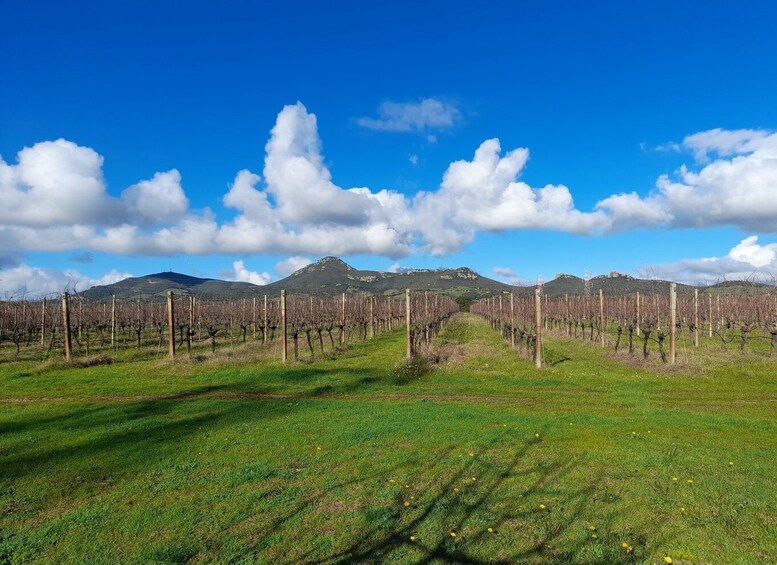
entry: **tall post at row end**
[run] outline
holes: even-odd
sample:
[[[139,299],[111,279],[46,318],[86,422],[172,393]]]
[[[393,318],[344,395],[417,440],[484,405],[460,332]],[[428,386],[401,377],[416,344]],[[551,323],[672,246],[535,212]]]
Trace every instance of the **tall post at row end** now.
[[[168,355],[170,359],[175,359],[175,324],[174,311],[173,292],[171,289],[167,294],[168,327],[168,336],[169,348]]]
[[[65,354],[66,361],[70,362],[72,358],[72,349],[71,332],[70,319],[69,300],[69,296],[67,292],[64,292],[62,296],[63,327]]]
[[[286,291],[281,289],[280,306],[280,320],[281,326],[280,330],[281,336],[281,359],[283,363],[287,363],[287,331],[286,308]]]
[[[698,303],[698,289],[694,289],[694,346],[697,347],[699,346],[699,334]]]
[[[600,344],[603,348],[605,345],[605,338],[604,315],[604,304],[603,289],[599,288],[599,320],[600,340]]]
[[[411,323],[411,298],[410,289],[406,289],[405,297],[406,307],[406,313],[406,358],[408,359],[412,359],[412,346]]]
[[[670,328],[670,364],[675,364],[676,360],[676,319],[677,315],[676,308],[676,283],[671,283],[670,288],[670,318],[669,322]]]
[[[514,297],[514,293],[510,293],[510,331],[511,335],[510,342],[511,348],[515,348],[515,318]]]
[[[542,308],[541,291],[539,287],[535,289],[535,349],[534,353],[535,361],[535,365],[538,369],[542,367]]]

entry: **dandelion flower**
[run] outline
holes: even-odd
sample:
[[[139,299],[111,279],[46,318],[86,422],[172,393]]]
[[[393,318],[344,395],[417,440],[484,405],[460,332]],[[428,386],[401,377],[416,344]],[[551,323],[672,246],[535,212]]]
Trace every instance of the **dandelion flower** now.
[[[490,533],[493,533],[494,531],[492,527],[490,527],[486,530]]]
[[[411,535],[410,538],[411,541],[416,541],[417,538],[415,537],[417,536]]]
[[[540,503],[539,506],[539,508],[544,510],[547,507],[542,503]]]
[[[672,481],[678,481],[678,477],[672,477]]]
[[[390,479],[389,482],[390,483],[395,483],[395,480],[394,479]]]
[[[632,431],[632,436],[636,436],[637,434],[637,432],[636,431]]]
[[[404,504],[405,507],[409,507],[410,506],[410,502],[409,501],[405,501]]]
[[[623,541],[622,546],[624,549],[629,547],[628,543]]]
[[[316,447],[317,451],[321,451],[323,449],[319,446]]]
[[[535,435],[535,438],[539,438],[540,436],[540,434],[538,433],[533,434]]]
[[[589,530],[594,531],[597,529],[595,525],[589,525],[588,528]]]
[[[681,507],[680,510],[681,513],[684,513],[686,511],[685,507]]]
[[[729,466],[733,466],[734,464],[734,462],[733,461],[729,461]]]
[[[664,562],[668,564],[672,564],[673,562],[672,558],[669,556],[665,556],[664,558]]]
[[[473,476],[471,479],[473,482],[477,480],[476,477]]]
[[[470,457],[474,457],[476,455],[472,452],[470,452],[469,455]]]
[[[454,487],[454,492],[459,492],[459,488],[458,487]]]
[[[693,480],[692,479],[688,479],[687,482],[689,484],[693,484]]]
[[[626,548],[626,552],[629,553],[633,552],[633,548],[632,546],[629,546]]]
[[[592,538],[594,539],[598,539],[598,536],[595,532],[593,535],[592,533]]]
[[[451,530],[450,535],[452,538],[456,538],[457,536],[458,535],[454,532],[452,531]]]
[[[414,500],[415,497],[413,496],[409,497],[412,499],[410,500]]]

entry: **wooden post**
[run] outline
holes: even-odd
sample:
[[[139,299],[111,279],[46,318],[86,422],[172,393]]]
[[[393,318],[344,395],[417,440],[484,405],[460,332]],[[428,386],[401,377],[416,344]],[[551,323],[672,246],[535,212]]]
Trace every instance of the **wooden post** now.
[[[514,293],[510,293],[510,324],[511,338],[510,343],[512,348],[516,347],[515,346],[515,321],[514,298]]]
[[[117,348],[116,333],[117,322],[116,317],[116,296],[112,294],[111,313],[111,346],[114,350]]]
[[[255,342],[257,335],[257,322],[256,299],[255,295],[252,299],[252,316],[253,334],[253,338]]]
[[[167,294],[167,303],[168,325],[169,359],[175,359],[175,327],[174,310],[173,291],[169,290]]]
[[[47,301],[45,297],[42,299],[41,322],[41,347],[45,346],[45,342],[46,310],[46,303]]]
[[[712,308],[712,295],[708,291],[708,315],[709,333],[708,337],[712,338],[713,334]]]
[[[640,337],[640,327],[641,323],[640,314],[640,294],[641,293],[637,292],[636,297],[636,335]]]
[[[342,293],[341,316],[341,320],[343,327],[340,336],[340,344],[342,347],[345,343],[346,319],[346,293],[344,292]]]
[[[569,294],[565,294],[565,328],[566,338],[571,338],[570,315]]]
[[[286,291],[281,289],[280,306],[280,321],[281,329],[280,327],[281,339],[281,359],[283,363],[287,363],[287,334],[286,307]]]
[[[268,325],[267,302],[267,295],[264,295],[263,318],[263,343],[266,343],[268,336]]]
[[[698,315],[698,289],[694,289],[694,346],[697,347],[699,346],[699,333],[698,322],[699,324]]]
[[[676,360],[676,283],[671,283],[670,288],[670,318],[669,322],[670,326],[670,364],[675,364]]]
[[[535,360],[535,365],[538,369],[542,367],[542,354],[541,352],[542,340],[541,336],[542,332],[542,301],[540,288],[535,288],[535,350],[534,354]]]
[[[70,362],[72,358],[72,347],[71,334],[70,319],[69,300],[69,296],[67,292],[64,292],[62,297],[63,324],[65,355],[66,361]]]
[[[600,335],[600,344],[603,348],[605,345],[605,338],[604,315],[604,306],[603,289],[599,288],[599,313]]]
[[[196,299],[193,295],[189,295],[189,323],[187,331],[187,347],[189,352],[191,352],[192,343],[192,339],[194,331],[195,321],[195,303]]]
[[[504,338],[504,326],[502,302],[502,295],[500,292],[499,299],[499,308],[498,321],[500,336],[502,338]]]
[[[411,324],[411,298],[410,289],[406,289],[405,297],[406,303],[406,358],[411,360],[412,356],[412,347]]]
[[[374,336],[374,297],[371,296],[369,299],[369,332],[368,336],[371,340]]]

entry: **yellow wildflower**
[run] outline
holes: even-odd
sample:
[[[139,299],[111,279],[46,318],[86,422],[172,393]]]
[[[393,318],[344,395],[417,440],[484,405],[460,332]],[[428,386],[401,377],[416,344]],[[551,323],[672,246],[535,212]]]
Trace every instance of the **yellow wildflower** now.
[[[456,538],[457,536],[457,535],[454,531],[450,532],[450,536],[453,538]]]
[[[668,564],[672,564],[673,562],[672,558],[669,556],[665,556],[664,558],[664,562]]]
[[[410,502],[406,501],[405,500],[404,505],[405,507],[409,507],[410,506]]]
[[[494,531],[492,527],[490,527],[486,530],[490,533],[493,533]]]
[[[417,536],[411,535],[410,538],[411,541],[416,541],[417,538],[415,537]]]
[[[544,510],[547,507],[542,503],[540,503],[539,506],[539,508]]]
[[[623,541],[622,546],[624,549],[629,547],[628,543]]]
[[[691,479],[689,479],[687,480],[688,484],[693,484],[693,480]]]
[[[672,481],[678,481],[678,477],[672,477]]]

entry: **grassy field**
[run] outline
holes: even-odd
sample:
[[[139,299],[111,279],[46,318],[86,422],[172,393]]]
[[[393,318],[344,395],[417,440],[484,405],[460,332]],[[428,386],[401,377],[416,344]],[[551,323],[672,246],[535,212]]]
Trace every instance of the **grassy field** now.
[[[259,563],[663,563],[668,555],[676,563],[777,563],[777,360],[735,352],[696,358],[695,363],[676,370],[640,367],[590,345],[559,339],[547,339],[547,367],[540,371],[510,348],[482,320],[463,313],[437,338],[434,350],[446,360],[419,376],[399,369],[405,336],[398,332],[357,344],[335,358],[283,367],[247,346],[196,360],[137,359],[84,368],[27,360],[0,363],[0,563],[191,563],[214,562]]]

